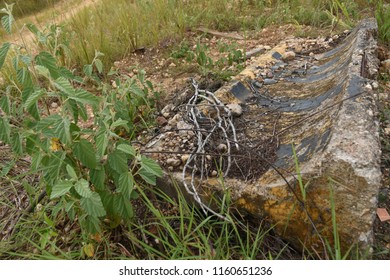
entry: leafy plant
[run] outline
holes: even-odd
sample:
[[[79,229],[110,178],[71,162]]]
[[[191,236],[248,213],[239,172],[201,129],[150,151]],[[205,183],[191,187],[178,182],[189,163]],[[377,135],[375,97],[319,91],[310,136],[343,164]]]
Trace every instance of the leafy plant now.
[[[376,6],[375,15],[376,18],[378,23],[379,39],[384,43],[388,45],[390,44],[390,6],[389,4],[385,5],[383,2],[383,0],[379,0]]]
[[[153,108],[154,91],[151,83],[145,80],[144,72],[140,71],[140,75],[122,82],[118,76],[116,90],[101,82],[97,75],[102,73],[103,69],[100,52],[96,52],[93,61],[83,68],[85,77],[76,76],[74,72],[61,65],[61,47],[56,42],[56,36],[61,30],[60,26],[49,27],[50,33],[41,32],[35,25],[29,25],[29,29],[36,35],[43,48],[36,56],[6,41],[0,48],[0,68],[9,60],[16,75],[10,77],[11,81],[1,92],[0,105],[3,114],[0,123],[0,140],[10,145],[14,159],[29,156],[31,160],[31,171],[42,175],[46,191],[51,200],[55,200],[60,206],[51,214],[55,217],[59,212],[65,212],[72,221],[78,220],[83,230],[87,233],[99,232],[104,218],[112,228],[118,226],[122,220],[130,220],[133,215],[131,200],[137,196],[135,189],[141,183],[156,184],[156,177],[162,176],[162,171],[157,163],[141,154],[130,143],[137,132],[148,126]],[[101,96],[86,89],[86,81],[91,78],[100,84],[104,92]],[[7,6],[2,22],[7,31],[11,31],[12,23],[12,6]],[[52,110],[49,105],[53,99],[61,106],[56,110]]]

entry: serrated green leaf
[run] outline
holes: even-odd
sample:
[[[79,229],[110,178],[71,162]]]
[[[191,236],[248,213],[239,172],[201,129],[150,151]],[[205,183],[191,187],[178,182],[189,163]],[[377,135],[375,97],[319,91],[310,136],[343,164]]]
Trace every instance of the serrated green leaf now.
[[[67,79],[74,80],[76,78],[72,72],[68,69],[65,67],[61,67],[60,66],[59,71],[61,74],[61,76]]]
[[[34,171],[39,171],[37,170],[41,169],[41,162],[43,157],[42,153],[38,152],[39,153],[36,153],[32,155],[31,164],[31,170]]]
[[[28,110],[33,106],[37,104],[36,103],[43,95],[44,97],[45,92],[42,90],[40,89],[35,91],[30,95],[29,95],[27,99],[24,103],[24,107],[27,111]]]
[[[149,172],[142,168],[138,171],[138,174],[142,177],[145,182],[151,185],[156,185],[156,175],[153,174]]]
[[[8,34],[11,34],[12,32],[12,27],[14,20],[14,16],[13,18],[12,14],[7,14],[2,17],[1,20],[2,25]]]
[[[115,202],[114,199],[116,195],[109,191],[102,191],[99,193],[102,200],[102,202],[106,210],[108,215],[112,216],[117,215],[115,206]]]
[[[95,217],[101,217],[106,215],[106,211],[105,210],[101,199],[98,193],[91,193],[93,194],[89,197],[82,197],[80,200],[80,204],[83,209],[88,213],[88,215]]]
[[[9,42],[5,42],[5,44],[4,42],[0,49],[0,70],[3,67],[5,60],[11,44]]]
[[[101,191],[105,189],[105,182],[106,176],[104,166],[100,166],[100,168],[98,169],[91,169],[89,174],[91,182],[94,186],[95,186],[96,190]]]
[[[6,143],[10,143],[10,136],[11,130],[8,118],[3,117],[1,118],[0,119],[0,140]]]
[[[99,59],[95,59],[95,65],[98,72],[100,75],[103,71],[103,64],[101,60]]]
[[[131,204],[130,199],[125,197],[124,195],[119,194],[115,196],[115,206],[118,213],[122,218],[127,219],[127,220],[132,218],[134,216],[133,209],[133,208]]]
[[[41,52],[35,57],[35,61],[37,65],[40,65],[46,67],[49,71],[52,78],[55,79],[59,78],[61,74],[58,68],[56,60],[50,53],[46,52]]]
[[[91,64],[86,64],[88,65],[84,65],[83,70],[83,71],[85,74],[85,75],[89,77],[93,75],[92,74],[93,68]]]
[[[72,182],[68,181],[59,181],[58,183],[53,186],[50,197],[50,199],[54,199],[55,198],[60,197],[68,193],[73,186]]]
[[[115,150],[115,151],[109,154],[108,157],[108,163],[111,168],[119,174],[120,174],[124,173],[128,171],[128,167],[126,154],[121,151]]]
[[[12,160],[8,162],[3,166],[1,166],[1,170],[0,175],[1,178],[7,175],[11,169],[15,166],[16,161],[14,160]]]
[[[22,101],[23,103],[26,102],[26,101],[31,94],[35,91],[34,87],[25,87],[22,92]]]
[[[37,35],[39,31],[39,30],[36,26],[36,25],[29,23],[25,25],[27,26],[26,27],[34,34]]]
[[[27,55],[21,55],[19,56],[21,61],[27,66],[30,66],[32,61],[32,60],[31,56]]]
[[[75,183],[75,189],[80,196],[86,198],[90,198],[92,195],[93,194],[89,187],[89,183],[88,181],[84,179],[81,179]]]
[[[126,198],[130,199],[130,196],[134,186],[134,179],[131,173],[129,172],[124,173],[120,174],[118,182],[119,184],[118,189]]]
[[[28,67],[23,67],[18,70],[17,71],[17,78],[18,82],[24,86],[30,86],[31,84],[31,76],[30,71],[26,68]]]
[[[69,201],[65,206],[65,211],[68,212],[72,209],[75,203],[75,201]]]
[[[17,155],[21,155],[23,152],[22,138],[20,134],[18,133],[14,133],[11,138],[11,143],[12,151]]]
[[[108,145],[109,140],[107,134],[103,131],[101,132],[97,135],[95,140],[96,144],[97,151],[99,158],[103,157],[106,151],[106,149]]]
[[[43,134],[48,138],[59,138],[62,143],[67,144],[69,143],[71,139],[70,130],[70,121],[68,117],[61,117],[60,115],[56,114],[55,115],[51,115],[45,118],[38,122],[36,128],[38,131],[42,131]]]
[[[44,66],[40,65],[35,65],[34,68],[38,75],[44,76],[44,77],[48,78],[50,77],[50,73],[49,69]]]
[[[134,148],[130,145],[126,144],[119,144],[117,147],[117,149],[124,152],[125,153],[134,157],[136,156],[136,152]]]
[[[37,145],[39,141],[39,137],[37,135],[33,134],[26,137],[26,151],[29,155],[33,155],[34,153],[37,149],[36,149],[38,145]]]
[[[141,156],[141,162],[140,160],[141,167],[147,171],[149,173],[153,174],[158,177],[162,177],[163,176],[163,172],[161,168],[153,159],[143,156]]]
[[[63,77],[60,77],[55,80],[54,84],[57,89],[64,93],[69,97],[75,94],[75,90],[71,84],[67,79]]]
[[[95,151],[92,144],[88,141],[84,139],[80,139],[80,141],[75,143],[73,151],[76,158],[81,161],[82,164],[89,168],[94,169],[97,165]]]
[[[80,218],[80,222],[85,230],[86,231],[91,234],[95,234],[101,232],[100,224],[100,220],[96,217],[92,215],[88,215],[81,219]]]
[[[76,89],[74,93],[75,94],[70,95],[69,98],[86,105],[88,104],[93,106],[97,106],[98,105],[100,100],[99,99],[98,97],[92,94],[85,90],[81,89]]]
[[[77,180],[78,178],[77,174],[74,169],[71,165],[67,164],[66,167],[66,171],[67,169],[68,174],[72,179]]]
[[[10,107],[10,100],[8,94],[5,94],[1,97],[0,102],[0,107],[3,111],[5,114],[10,115],[11,108]]]
[[[115,121],[111,124],[110,129],[113,130],[118,127],[120,126],[124,126],[126,129],[128,125],[128,121],[126,120],[124,120],[120,118],[119,119]]]
[[[86,121],[88,119],[88,115],[86,107],[82,104],[80,103],[76,104],[78,105],[78,109],[80,109],[78,111],[83,120]]]
[[[59,151],[54,153],[50,156],[46,156],[42,158],[41,163],[43,165],[38,168],[43,168],[43,174],[44,178],[50,186],[51,185],[55,185],[58,180],[59,175],[60,171],[62,168],[64,163],[64,159],[66,155],[67,154],[63,151]]]

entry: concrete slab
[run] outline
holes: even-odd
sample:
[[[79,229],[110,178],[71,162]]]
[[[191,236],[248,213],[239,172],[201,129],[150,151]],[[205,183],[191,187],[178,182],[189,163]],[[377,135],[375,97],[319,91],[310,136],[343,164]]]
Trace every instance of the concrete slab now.
[[[337,47],[326,52],[307,55],[293,52],[285,41],[260,56],[230,83],[212,94],[197,88],[194,95],[187,103],[170,109],[177,112],[156,140],[149,143],[145,151],[152,154],[166,170],[166,176],[158,182],[160,186],[170,190],[173,177],[190,199],[197,201],[204,209],[223,217],[213,201],[221,200],[228,190],[232,199],[233,207],[258,219],[269,218],[276,224],[276,231],[296,246],[310,248],[318,252],[324,249],[324,241],[333,242],[332,210],[336,210],[337,229],[344,250],[355,244],[363,250],[369,250],[373,240],[372,228],[377,206],[377,193],[381,183],[379,128],[375,94],[370,85],[376,77],[378,67],[376,35],[378,28],[374,19],[363,20]],[[228,108],[236,108],[241,114],[234,113]],[[182,164],[170,164],[180,159]]]

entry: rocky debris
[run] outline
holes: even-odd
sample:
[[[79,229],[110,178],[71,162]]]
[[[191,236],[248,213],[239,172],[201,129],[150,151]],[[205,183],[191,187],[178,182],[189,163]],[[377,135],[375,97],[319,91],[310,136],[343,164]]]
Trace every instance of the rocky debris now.
[[[296,55],[295,52],[291,51],[286,51],[288,52],[285,52],[282,58],[285,61],[290,61],[294,60]]]
[[[264,79],[264,85],[271,85],[277,83],[277,80],[273,79]]]
[[[162,116],[165,118],[169,118],[169,117],[173,111],[175,107],[173,104],[169,104],[165,106],[161,111]]]
[[[390,59],[388,59],[381,62],[382,69],[383,67],[383,72],[384,72],[390,75]]]
[[[162,116],[158,116],[156,119],[157,125],[160,127],[166,125],[168,122],[166,118]]]
[[[321,232],[322,237],[332,242],[333,231],[330,205],[334,205],[336,209],[339,234],[345,250],[352,244],[358,244],[363,249],[369,248],[372,243],[372,226],[375,215],[377,190],[382,179],[378,161],[380,152],[376,107],[372,90],[375,86],[373,79],[377,73],[376,44],[375,38],[376,24],[371,20],[365,20],[356,30],[327,38],[305,39],[290,38],[252,60],[251,64],[230,83],[214,93],[225,104],[237,104],[245,109],[232,120],[241,127],[237,131],[240,147],[233,161],[229,175],[224,177],[224,185],[231,190],[236,208],[259,218],[259,224],[264,216],[271,218],[276,224],[275,230],[298,247],[314,248],[318,253],[324,249],[317,233]],[[157,145],[159,150],[176,152],[176,156],[160,154],[156,157],[161,164],[171,171],[177,182],[181,181],[183,167],[190,158],[185,156],[193,153],[197,147],[193,131],[183,130],[183,135],[176,131],[169,131],[167,127],[174,128],[193,127],[186,118],[186,112],[174,115],[173,108],[164,108],[161,113],[171,118],[162,133]],[[199,188],[207,190],[208,195],[224,191],[216,177],[218,173],[212,163],[216,154],[221,155],[226,168],[227,158],[222,156],[224,149],[216,136],[207,147],[210,152],[204,158],[203,167],[209,176],[204,176]],[[295,161],[299,162],[302,179],[306,187],[304,192],[299,191],[295,166]],[[166,177],[160,181],[161,186],[167,186],[170,179]],[[258,161],[265,156],[267,161]],[[293,144],[296,155],[294,159]],[[260,171],[259,166],[266,168]],[[333,191],[330,198],[330,187]],[[207,195],[202,198],[207,201]]]
[[[243,112],[242,107],[238,104],[228,104],[226,107],[229,109],[232,115],[232,116],[237,117],[241,116]]]
[[[176,158],[168,158],[166,161],[167,165],[170,166],[177,167],[181,165],[181,160]]]

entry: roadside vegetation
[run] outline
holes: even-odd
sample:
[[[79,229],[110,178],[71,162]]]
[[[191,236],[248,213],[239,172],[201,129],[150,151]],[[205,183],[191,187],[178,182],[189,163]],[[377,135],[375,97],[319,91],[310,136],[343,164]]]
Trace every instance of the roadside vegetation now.
[[[365,258],[356,249],[341,253],[337,232],[336,215],[333,211],[335,247],[328,244],[325,255],[317,255],[310,251],[298,252],[272,233],[272,226],[266,220],[260,228],[242,217],[230,203],[230,196],[226,194],[219,206],[221,213],[227,217],[226,221],[213,216],[207,216],[185,200],[184,195],[177,189],[177,199],[160,192],[155,186],[157,178],[162,177],[162,170],[155,161],[140,153],[136,143],[155,126],[156,106],[162,95],[148,79],[144,70],[133,67],[133,75],[123,75],[111,67],[113,63],[146,48],[158,46],[162,42],[171,42],[161,52],[178,64],[182,59],[195,64],[197,73],[203,77],[215,72],[220,80],[227,80],[245,67],[245,50],[237,48],[234,44],[219,44],[219,52],[224,54],[223,58],[214,59],[206,46],[199,39],[194,48],[185,37],[186,32],[202,27],[225,32],[238,31],[242,34],[269,26],[289,24],[299,27],[308,26],[325,30],[330,34],[351,28],[360,18],[375,16],[379,24],[379,37],[382,44],[389,46],[390,7],[387,1],[295,0],[288,1],[248,0],[187,0],[157,0],[153,1],[101,0],[81,10],[64,22],[41,27],[35,24],[24,25],[32,39],[25,39],[20,43],[2,42],[0,48],[1,89],[0,98],[0,171],[1,178],[0,207],[4,210],[0,219],[0,258],[45,259],[122,259],[268,259]],[[6,33],[14,34],[15,19],[53,5],[58,1],[16,1],[15,5],[4,4],[1,23]],[[298,35],[305,36],[304,28],[297,28]],[[302,196],[305,188],[300,181]]]
[[[21,18],[32,14],[40,11],[47,8],[54,7],[52,6],[61,0],[14,0],[10,1],[6,0],[1,0],[0,3],[0,9],[5,8],[5,4],[7,3],[9,4],[14,3],[15,5],[14,11],[13,13],[16,19],[17,18]]]

